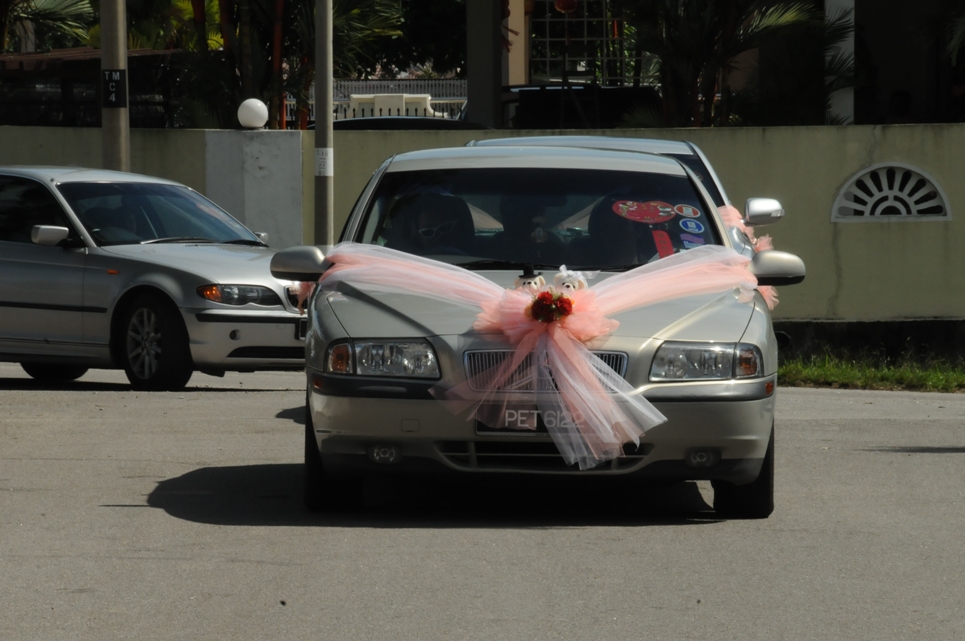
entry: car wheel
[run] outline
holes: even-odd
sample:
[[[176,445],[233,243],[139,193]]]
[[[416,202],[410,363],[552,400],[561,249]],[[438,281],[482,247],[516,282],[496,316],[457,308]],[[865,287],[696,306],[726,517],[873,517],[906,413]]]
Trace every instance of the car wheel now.
[[[123,334],[118,337],[118,345],[126,375],[135,390],[163,390],[172,391],[182,389],[191,377],[193,370],[186,328],[174,304],[155,296],[143,295],[134,299],[125,311],[120,327]]]
[[[311,512],[328,512],[351,511],[363,505],[362,479],[334,477],[326,472],[315,437],[310,407],[306,402],[304,489],[304,507]]]
[[[81,365],[65,364],[39,363],[20,363],[21,367],[29,376],[40,381],[65,382],[76,380],[85,374],[89,368]]]
[[[772,425],[769,442],[759,476],[756,480],[749,484],[743,485],[736,485],[723,481],[712,481],[712,486],[714,490],[714,510],[720,515],[726,517],[756,519],[767,518],[773,512],[774,506],[774,429]]]

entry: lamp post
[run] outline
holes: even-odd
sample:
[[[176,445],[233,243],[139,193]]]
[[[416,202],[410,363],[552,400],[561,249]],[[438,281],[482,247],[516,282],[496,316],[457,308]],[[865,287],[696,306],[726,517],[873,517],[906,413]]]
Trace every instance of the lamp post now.
[[[102,141],[102,164],[104,168],[123,171],[130,171],[130,143],[128,95],[126,10],[124,0],[102,0],[100,20],[101,28],[101,73]]]
[[[316,0],[315,11],[316,42],[315,51],[315,119],[314,238],[314,245],[331,245],[335,243],[333,220],[334,198],[333,115],[332,111],[333,85],[332,62],[333,58],[332,39],[332,0]]]

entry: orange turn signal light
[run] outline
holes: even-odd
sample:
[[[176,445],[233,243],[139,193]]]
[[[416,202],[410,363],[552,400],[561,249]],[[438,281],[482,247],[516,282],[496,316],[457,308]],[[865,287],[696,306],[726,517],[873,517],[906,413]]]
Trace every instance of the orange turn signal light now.
[[[333,373],[348,374],[352,374],[352,355],[349,343],[340,343],[330,348],[328,356],[328,371]]]
[[[206,285],[202,286],[199,286],[196,291],[203,298],[215,302],[221,302],[222,300],[221,290],[219,286],[215,285]]]

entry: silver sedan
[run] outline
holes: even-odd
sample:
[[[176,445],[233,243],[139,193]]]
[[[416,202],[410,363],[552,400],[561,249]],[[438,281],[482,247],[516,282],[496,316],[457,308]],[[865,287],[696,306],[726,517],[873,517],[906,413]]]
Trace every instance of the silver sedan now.
[[[311,509],[345,508],[359,498],[359,480],[367,475],[434,471],[455,474],[499,474],[638,479],[663,482],[702,479],[714,482],[716,510],[732,516],[767,517],[773,509],[774,435],[777,353],[768,300],[760,292],[749,297],[729,288],[671,298],[614,313],[619,326],[608,334],[592,334],[593,368],[623,382],[615,386],[629,403],[652,404],[666,419],[603,464],[577,467],[563,446],[577,414],[545,410],[541,397],[553,397],[557,379],[517,353],[508,333],[479,328],[482,315],[440,276],[436,291],[414,290],[417,267],[393,289],[377,286],[389,280],[390,268],[366,267],[355,280],[340,281],[319,248],[284,249],[272,261],[272,272],[278,277],[309,280],[325,275],[310,304],[307,346],[306,505]],[[410,152],[391,158],[376,172],[348,220],[341,237],[388,255],[413,255],[474,273],[480,288],[534,292],[529,313],[535,321],[537,300],[554,301],[574,269],[602,284],[640,266],[676,264],[688,255],[738,255],[716,206],[697,176],[677,159],[627,151],[506,145]],[[746,259],[760,286],[792,284],[804,279],[804,265],[796,256],[768,249]],[[744,224],[778,220],[782,207],[775,200],[750,200]],[[487,402],[470,415],[438,400],[450,390],[466,390]],[[346,270],[345,253],[364,258],[365,247],[348,246],[330,254],[337,267]],[[678,287],[696,292],[703,276],[692,272]]]
[[[290,292],[291,283],[271,277],[268,264],[275,251],[218,206],[184,185],[148,176],[78,168],[0,167],[0,361],[17,362],[35,379],[75,380],[90,368],[123,368],[135,389],[172,390],[184,387],[195,370],[220,376],[223,372],[302,368],[304,363],[304,321]]]

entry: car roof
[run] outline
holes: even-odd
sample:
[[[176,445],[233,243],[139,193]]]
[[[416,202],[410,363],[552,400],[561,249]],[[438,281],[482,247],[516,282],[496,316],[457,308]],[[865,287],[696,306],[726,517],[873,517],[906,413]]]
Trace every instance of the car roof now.
[[[20,176],[57,183],[88,182],[129,182],[179,185],[179,183],[161,178],[125,172],[78,167],[47,166],[0,166],[0,175]]]
[[[472,141],[467,146],[484,146],[527,145],[561,147],[573,146],[577,147],[660,154],[670,154],[686,156],[696,155],[691,145],[685,142],[669,140],[603,136],[575,135],[564,135],[560,136],[531,136],[500,138]]]
[[[687,176],[686,171],[678,161],[667,157],[642,153],[631,155],[619,151],[574,147],[543,147],[528,145],[514,146],[508,145],[476,146],[432,149],[402,153],[392,158],[386,172],[452,168],[497,168],[506,167],[529,168],[549,168],[648,172],[680,176]]]

